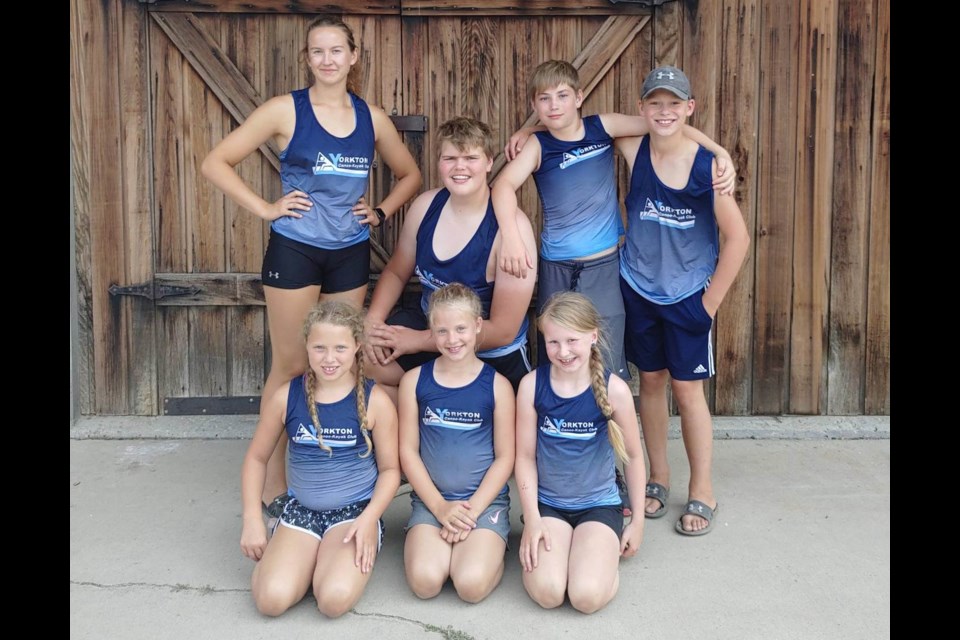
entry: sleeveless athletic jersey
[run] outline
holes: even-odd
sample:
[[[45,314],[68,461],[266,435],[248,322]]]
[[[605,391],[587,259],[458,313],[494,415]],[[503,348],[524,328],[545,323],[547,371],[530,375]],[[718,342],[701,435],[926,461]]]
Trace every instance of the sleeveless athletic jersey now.
[[[415,272],[422,285],[421,308],[426,316],[430,297],[435,290],[452,282],[459,282],[470,287],[481,299],[484,319],[488,319],[494,291],[494,283],[486,281],[486,266],[499,228],[492,206],[492,200],[488,200],[487,212],[476,232],[460,253],[446,260],[439,260],[433,250],[433,237],[442,210],[450,195],[448,190],[444,188],[437,193],[425,214],[417,233]],[[497,357],[509,354],[525,346],[527,338],[528,320],[525,315],[517,335],[512,342],[500,347],[478,352],[480,357]]]
[[[273,221],[270,228],[289,238],[324,249],[341,249],[369,238],[369,227],[358,223],[352,209],[367,188],[369,170],[374,157],[375,134],[369,108],[363,100],[350,93],[355,115],[355,128],[348,136],[340,138],[328,133],[318,122],[310,102],[308,89],[292,91],[296,113],[295,131],[287,147],[280,155],[282,189],[285,194],[297,189],[307,193],[313,205],[309,211],[301,211],[303,218],[283,216]]]
[[[579,510],[595,507],[621,504],[615,481],[615,455],[607,434],[607,420],[598,407],[591,387],[574,398],[562,398],[555,394],[550,383],[550,363],[546,362],[537,368],[534,405],[537,413],[537,437],[536,456],[538,476],[538,500],[552,507],[569,510]],[[605,377],[608,384],[610,372],[606,370]]]
[[[687,185],[682,189],[674,189],[663,184],[655,174],[650,155],[649,137],[643,137],[632,170],[630,190],[625,200],[628,224],[625,243],[621,250],[620,273],[633,290],[650,301],[659,304],[672,304],[704,288],[715,270],[719,252],[719,233],[714,213],[714,192],[712,186],[712,153],[702,146],[698,149]]]
[[[332,455],[320,448],[316,428],[309,414],[302,375],[291,380],[287,404],[286,429],[289,439],[288,484],[297,500],[308,508],[319,511],[339,508],[357,501],[368,499],[372,496],[378,473],[374,450],[365,458],[358,457],[368,450],[360,428],[356,405],[356,389],[343,399],[330,404],[316,403],[324,444],[332,448]],[[366,380],[365,384],[367,401],[373,385],[373,380]]]
[[[577,141],[565,141],[557,139],[548,131],[535,132],[542,148],[540,166],[533,174],[543,209],[543,227],[541,235],[541,256],[545,259],[555,261],[579,258],[616,246],[623,231],[615,178],[613,140],[604,129],[598,115],[583,117],[585,132],[584,139]]]
[[[461,500],[471,498],[494,460],[494,384],[495,368],[485,363],[476,379],[463,387],[453,388],[443,386],[434,379],[434,359],[422,365],[416,388],[419,416],[420,455],[438,491],[448,500]],[[500,495],[508,493],[508,487],[505,483]]]

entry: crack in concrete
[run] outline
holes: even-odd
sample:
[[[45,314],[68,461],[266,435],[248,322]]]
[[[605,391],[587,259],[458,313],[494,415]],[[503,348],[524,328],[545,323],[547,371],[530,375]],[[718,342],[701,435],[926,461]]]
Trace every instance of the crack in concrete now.
[[[390,614],[372,613],[362,613],[353,608],[352,613],[362,617],[372,617],[406,622],[420,627],[429,632],[440,634],[445,640],[475,640],[474,636],[450,626],[442,627],[412,619]]]
[[[104,589],[118,589],[132,587],[143,587],[168,589],[174,592],[179,592],[188,591],[200,593],[202,595],[213,593],[249,593],[251,589],[220,589],[207,585],[197,587],[180,583],[174,584],[135,582],[108,584],[86,581],[71,580],[69,584],[80,586],[89,586]]]

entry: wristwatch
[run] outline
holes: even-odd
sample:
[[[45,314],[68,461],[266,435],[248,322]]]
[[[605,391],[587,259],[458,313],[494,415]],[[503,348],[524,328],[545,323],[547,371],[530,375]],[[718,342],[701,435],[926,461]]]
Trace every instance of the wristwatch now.
[[[382,225],[385,221],[386,215],[380,207],[376,207],[374,210],[379,220],[378,226]]]

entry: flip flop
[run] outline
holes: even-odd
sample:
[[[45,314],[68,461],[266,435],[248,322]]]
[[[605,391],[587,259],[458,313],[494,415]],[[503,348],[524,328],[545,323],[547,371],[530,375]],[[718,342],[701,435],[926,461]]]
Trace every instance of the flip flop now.
[[[665,515],[667,511],[667,499],[669,495],[669,488],[654,482],[649,482],[646,484],[645,495],[648,498],[652,498],[657,500],[662,504],[659,508],[653,512],[644,512],[646,518],[655,519],[659,518]]]
[[[685,506],[683,513],[676,523],[675,527],[678,533],[687,536],[700,536],[709,533],[712,529],[712,525],[714,516],[718,510],[719,504],[715,507],[711,509],[708,505],[698,500],[689,500]],[[695,515],[703,518],[708,522],[707,526],[699,530],[688,531],[683,528],[682,515],[687,515],[689,514]]]

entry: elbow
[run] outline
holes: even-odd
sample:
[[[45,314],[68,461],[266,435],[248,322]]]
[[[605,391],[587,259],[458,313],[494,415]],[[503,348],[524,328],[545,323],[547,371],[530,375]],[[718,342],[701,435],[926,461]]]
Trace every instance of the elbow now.
[[[201,164],[200,171],[202,176],[210,181],[213,171],[215,162],[212,158],[211,154],[208,154],[203,160]]]

